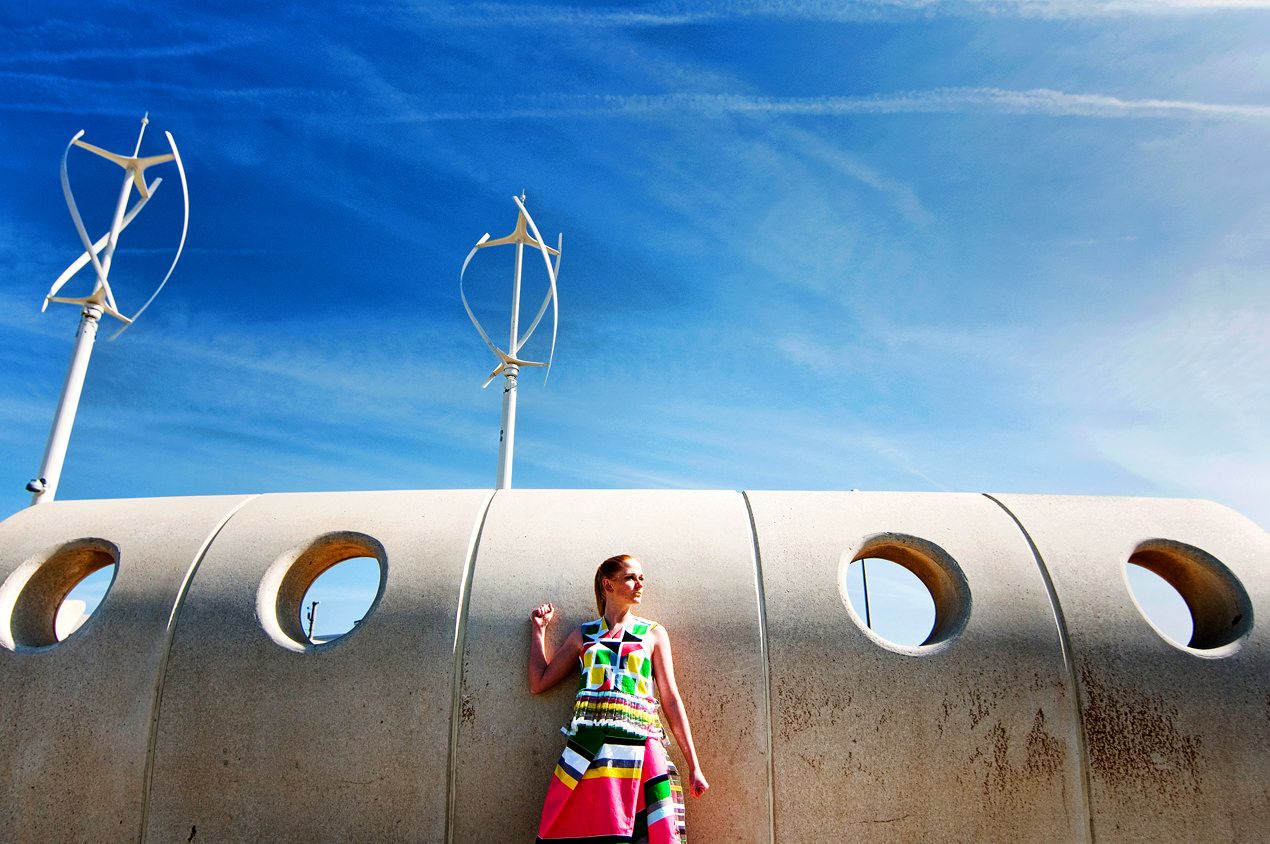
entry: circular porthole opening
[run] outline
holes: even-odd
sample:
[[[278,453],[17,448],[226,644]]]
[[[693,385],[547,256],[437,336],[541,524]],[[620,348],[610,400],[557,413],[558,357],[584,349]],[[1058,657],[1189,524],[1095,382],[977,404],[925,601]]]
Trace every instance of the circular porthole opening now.
[[[378,594],[382,576],[380,561],[376,557],[360,556],[344,560],[330,567],[314,580],[302,600],[302,618],[307,639],[314,644],[329,642],[352,631],[368,613]]]
[[[70,542],[45,555],[31,559],[15,569],[0,588],[0,622],[0,643],[9,649],[42,648],[52,646],[72,635],[83,626],[105,598],[118,572],[119,548],[106,540],[90,538]]]
[[[949,644],[963,629],[970,613],[970,591],[963,574],[950,555],[933,543],[907,535],[887,534],[868,539],[856,553],[844,554],[839,567],[839,588],[844,603],[853,620],[872,638],[887,647],[909,653],[927,652]]]
[[[1192,638],[1194,627],[1190,611],[1184,599],[1167,581],[1149,569],[1134,562],[1126,562],[1126,572],[1131,593],[1140,611],[1154,626],[1161,635],[1179,645],[1186,646]]]
[[[386,580],[387,560],[383,547],[377,540],[359,533],[337,531],[290,550],[272,565],[263,579],[257,599],[257,612],[265,631],[280,645],[292,650],[304,651],[331,645],[357,629],[372,612],[382,596]]]
[[[919,646],[926,642],[934,626],[936,611],[933,597],[920,579],[907,568],[883,558],[871,557],[851,561],[846,577],[848,600],[865,627],[889,642],[903,646]]]
[[[1253,618],[1251,603],[1242,585],[1229,569],[1216,558],[1201,549],[1183,543],[1166,540],[1153,540],[1140,544],[1126,563],[1126,578],[1130,592],[1139,610],[1157,632],[1169,641],[1189,649],[1211,651],[1231,645],[1251,630]]]
[[[55,636],[58,641],[62,641],[80,629],[89,619],[101,604],[114,581],[118,567],[117,563],[111,563],[88,575],[71,589],[59,607],[55,619]]]

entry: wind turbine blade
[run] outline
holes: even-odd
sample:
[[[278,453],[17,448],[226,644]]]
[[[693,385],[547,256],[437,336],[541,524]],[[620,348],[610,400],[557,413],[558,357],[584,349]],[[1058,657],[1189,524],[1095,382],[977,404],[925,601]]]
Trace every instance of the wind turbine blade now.
[[[489,240],[490,236],[488,232],[479,239],[476,245],[469,253],[462,266],[461,271],[461,284],[462,282],[462,278],[468,265],[478,249]]]
[[[548,296],[553,305],[553,332],[552,345],[544,381],[544,385],[550,373],[550,364],[553,360],[558,324],[558,308],[556,274],[552,266],[548,247],[543,245],[541,236],[533,220],[518,197],[512,197],[524,217],[535,239],[545,264],[548,275],[550,288]],[[562,232],[559,241],[562,249]],[[537,324],[536,318],[530,333]],[[546,300],[542,306],[545,311]]]
[[[490,338],[474,314],[465,296],[463,285],[464,274],[470,261],[477,251],[490,237],[486,232],[469,253],[462,266],[460,276],[460,297],[466,312],[474,325],[491,350],[502,359],[503,354]]]
[[[84,266],[89,263],[89,252],[84,252],[61,274],[51,287],[45,298],[41,308],[41,312],[45,311],[49,301],[62,301],[54,298],[63,285]],[[106,234],[97,243],[93,244],[93,253],[99,252],[104,245],[110,235]]]
[[[538,325],[549,303],[554,302],[554,290],[550,288],[540,308],[526,333],[514,351],[518,353],[519,349],[523,347]],[[548,275],[558,278],[558,274],[561,252],[557,250],[548,250],[557,256],[554,269],[548,263]],[[555,330],[553,329],[552,349],[554,350],[555,342]],[[562,233],[560,233],[558,242],[562,248]]]
[[[179,151],[170,132],[164,132],[173,151],[170,158],[162,157],[166,160],[175,160],[182,186],[184,201],[184,213],[182,233],[177,251],[167,273],[152,295],[134,315],[131,320],[125,320],[125,325],[109,337],[107,341],[113,341],[133,322],[146,310],[165,286],[182,254],[188,231],[189,207],[188,184]],[[161,179],[156,179],[150,188],[150,193],[157,189]]]
[[[551,365],[554,358],[554,350],[556,345],[558,326],[558,298],[554,294],[552,300],[553,304],[553,327],[552,340],[547,367],[544,377],[544,387],[549,377]],[[556,252],[556,260],[554,269],[551,273],[553,295],[562,255],[562,231],[558,236],[558,246]]]
[[[42,312],[46,309],[47,303],[65,283],[89,262],[89,256],[87,252],[80,255],[62,274],[54,283],[46,297]],[[121,226],[121,231],[127,227],[141,209],[148,201],[148,196],[138,200],[124,217]],[[93,253],[99,253],[108,241],[109,232],[100,238],[93,246]],[[149,187],[149,194],[153,195],[162,182],[162,178],[156,178]]]
[[[86,251],[95,269],[99,283],[103,283],[105,279],[105,272],[93,249],[72,194],[67,173],[67,159],[70,147],[77,144],[93,149],[78,140],[84,134],[84,130],[80,130],[64,150],[60,168],[60,176],[64,195],[75,226]]]
[[[498,375],[506,370],[506,363],[501,363],[490,375],[482,385],[482,390],[488,387]]]
[[[117,304],[113,296],[113,292],[109,285],[108,281],[103,281],[100,288],[106,306],[105,310],[113,314],[118,312]]]
[[[549,305],[553,295],[552,291],[549,289],[540,308],[530,326],[517,345],[513,353],[518,353],[528,341],[545,313],[547,306]]]

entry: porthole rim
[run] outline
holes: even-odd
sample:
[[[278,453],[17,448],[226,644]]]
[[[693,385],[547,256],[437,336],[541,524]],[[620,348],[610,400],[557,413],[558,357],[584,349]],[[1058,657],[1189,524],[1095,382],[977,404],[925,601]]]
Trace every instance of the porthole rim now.
[[[374,615],[386,592],[389,570],[388,556],[382,542],[363,532],[350,530],[338,530],[326,532],[293,545],[277,557],[264,572],[257,590],[256,613],[258,623],[265,634],[278,646],[296,653],[315,653],[330,650],[339,646],[366,626],[365,622]],[[361,546],[363,552],[344,557],[321,568],[299,592],[300,600],[296,607],[296,620],[302,630],[303,598],[319,577],[328,570],[348,560],[364,557],[376,559],[379,563],[380,577],[376,594],[363,616],[363,623],[326,642],[314,643],[305,638],[299,641],[286,631],[286,626],[281,619],[282,590],[292,569],[308,554],[321,553],[323,548],[348,543]]]
[[[912,534],[888,531],[870,534],[843,551],[838,560],[836,580],[840,598],[848,614],[860,632],[876,644],[886,650],[907,656],[924,657],[942,653],[959,641],[969,623],[973,610],[973,598],[968,580],[956,559],[937,543]],[[846,577],[852,561],[873,558],[882,559],[908,569],[926,588],[935,608],[935,621],[926,641],[917,645],[903,645],[882,637],[869,628],[851,603],[847,590]],[[941,610],[939,598],[919,572],[900,560],[891,559],[878,551],[889,546],[901,546],[910,554],[924,558],[927,564],[943,573],[958,603],[941,625]]]
[[[86,536],[56,543],[30,556],[10,572],[0,584],[0,647],[15,653],[37,653],[49,651],[69,641],[78,639],[100,624],[101,610],[109,598],[118,580],[121,570],[122,551],[117,543],[99,536]],[[42,569],[57,562],[58,557],[82,550],[100,551],[110,557],[111,561],[89,571],[71,585],[53,606],[49,627],[55,627],[57,614],[71,591],[86,578],[108,566],[113,566],[114,571],[103,597],[85,623],[63,639],[36,645],[18,641],[13,632],[13,620],[21,605],[26,591]]]
[[[1223,659],[1238,653],[1254,630],[1255,620],[1252,601],[1241,579],[1217,556],[1197,545],[1183,541],[1161,537],[1155,537],[1138,542],[1120,564],[1120,575],[1125,590],[1138,616],[1161,641],[1176,650],[1200,659]],[[1128,568],[1131,564],[1146,569],[1162,579],[1182,598],[1191,616],[1193,642],[1200,623],[1185,592],[1158,570],[1133,559],[1145,552],[1186,558],[1183,563],[1206,569],[1209,575],[1226,586],[1234,597],[1234,603],[1242,609],[1242,620],[1233,629],[1239,631],[1227,640],[1211,647],[1193,647],[1188,643],[1182,643],[1163,632],[1143,609],[1129,581]]]

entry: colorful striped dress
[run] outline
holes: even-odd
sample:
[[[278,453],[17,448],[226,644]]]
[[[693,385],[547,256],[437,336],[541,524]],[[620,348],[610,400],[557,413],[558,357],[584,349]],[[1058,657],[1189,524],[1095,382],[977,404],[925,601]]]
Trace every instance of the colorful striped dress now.
[[[563,731],[569,738],[548,789],[538,833],[538,841],[639,844],[686,844],[682,791],[676,769],[667,756],[653,685],[651,633],[658,623],[632,616],[617,636],[611,636],[604,618],[583,625],[582,678],[570,725]]]

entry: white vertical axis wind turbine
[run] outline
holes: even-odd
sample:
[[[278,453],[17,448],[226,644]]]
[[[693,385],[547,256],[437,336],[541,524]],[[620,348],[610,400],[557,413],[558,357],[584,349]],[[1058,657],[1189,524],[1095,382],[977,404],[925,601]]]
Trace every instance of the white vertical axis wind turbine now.
[[[79,131],[68,144],[61,159],[60,174],[64,197],[85,251],[55,281],[46,296],[41,311],[50,301],[82,306],[80,325],[38,476],[26,485],[33,494],[31,505],[54,500],[101,314],[106,313],[120,320],[124,325],[108,339],[114,339],[140,316],[163,288],[180,258],[188,229],[189,201],[185,170],[171,132],[164,132],[172,153],[140,158],[140,147],[148,121],[147,114],[143,119],[133,156],[125,156],[110,152],[80,140],[85,131]],[[124,316],[117,307],[108,277],[120,233],[128,226],[157,190],[163,179],[157,178],[147,185],[145,178],[146,168],[170,161],[175,162],[183,189],[184,215],[181,237],[172,264],[153,294],[131,318]],[[118,165],[125,171],[110,230],[95,242],[90,241],[72,193],[67,173],[67,158],[72,146],[77,146]],[[56,295],[65,283],[81,269],[91,263],[96,277],[92,292],[87,297],[71,298]],[[131,208],[127,208],[134,185],[140,198]]]
[[[481,336],[500,361],[483,386],[487,387],[501,372],[504,376],[504,384],[498,470],[496,489],[511,489],[518,373],[521,366],[546,366],[545,385],[554,355],[558,318],[557,282],[562,246],[562,232],[558,237],[558,246],[554,249],[545,245],[534,222],[525,207],[523,195],[512,198],[518,209],[518,217],[514,231],[506,237],[492,240],[486,232],[469,253],[460,271],[460,296],[466,312]],[[516,245],[509,342],[506,353],[494,343],[475,316],[464,295],[463,278],[468,265],[479,249],[499,245]],[[524,249],[526,245],[538,250],[542,257],[548,274],[549,289],[537,314],[523,337],[519,335],[519,313]],[[549,304],[552,308],[553,324],[551,351],[547,362],[536,362],[519,359],[518,354],[539,324]],[[553,254],[556,258],[554,267],[551,260]]]

